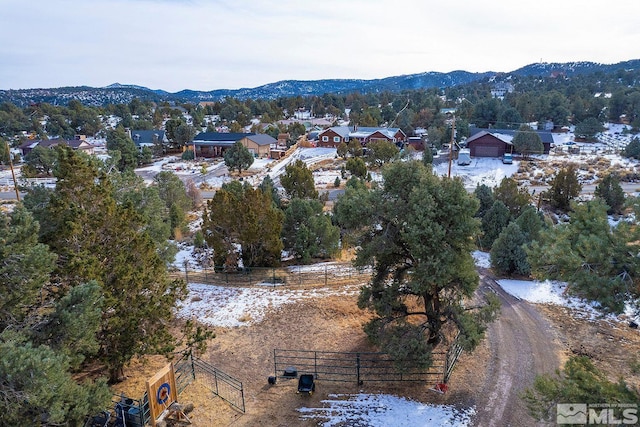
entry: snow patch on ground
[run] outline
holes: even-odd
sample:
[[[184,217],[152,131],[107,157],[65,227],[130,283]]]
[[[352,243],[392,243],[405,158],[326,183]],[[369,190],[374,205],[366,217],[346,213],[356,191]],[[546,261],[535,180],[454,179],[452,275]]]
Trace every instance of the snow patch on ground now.
[[[285,304],[292,304],[306,299],[319,298],[335,295],[356,295],[359,290],[359,286],[346,287],[339,290],[332,288],[304,289],[296,289],[276,287],[272,284],[256,287],[226,287],[204,284],[188,284],[188,297],[178,306],[178,317],[187,319],[194,318],[205,325],[223,327],[234,327],[245,326],[262,321],[267,312],[276,309]]]
[[[452,406],[427,404],[392,395],[380,394],[354,394],[329,394],[330,399],[321,401],[325,406],[321,408],[299,408],[298,411],[302,413],[301,418],[322,421],[319,425],[326,427],[341,426],[396,427],[412,426],[421,427],[449,426],[462,427],[470,426],[475,412],[475,408],[459,409]]]

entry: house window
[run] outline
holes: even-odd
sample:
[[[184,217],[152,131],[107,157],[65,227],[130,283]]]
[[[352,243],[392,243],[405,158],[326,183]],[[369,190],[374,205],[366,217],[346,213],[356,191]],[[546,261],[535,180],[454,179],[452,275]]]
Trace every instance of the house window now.
[[[322,139],[323,142],[328,142],[329,139],[328,136],[323,136]]]
[[[338,136],[334,136],[333,141],[333,142],[338,143],[340,142],[340,137]]]

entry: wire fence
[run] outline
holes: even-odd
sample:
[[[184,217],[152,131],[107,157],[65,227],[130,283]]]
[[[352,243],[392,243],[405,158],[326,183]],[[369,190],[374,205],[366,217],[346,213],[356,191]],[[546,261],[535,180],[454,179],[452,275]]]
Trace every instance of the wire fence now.
[[[370,279],[372,270],[370,268],[360,269],[356,268],[350,263],[329,262],[310,265],[301,265],[285,267],[266,267],[246,268],[235,271],[226,271],[221,268],[209,268],[203,267],[197,268],[187,261],[182,269],[174,271],[172,275],[177,278],[182,278],[188,283],[198,283],[225,286],[270,286],[274,287],[285,286],[323,286],[352,284],[359,281],[365,283]]]

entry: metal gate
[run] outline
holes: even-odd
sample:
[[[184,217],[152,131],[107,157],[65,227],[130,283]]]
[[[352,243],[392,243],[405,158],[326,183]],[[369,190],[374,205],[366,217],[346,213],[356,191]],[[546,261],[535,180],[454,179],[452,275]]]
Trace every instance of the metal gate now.
[[[244,391],[242,382],[218,369],[208,363],[197,358],[190,358],[181,360],[175,364],[176,380],[177,386],[179,391],[184,390],[191,382],[196,380],[236,409],[244,413],[245,411]]]
[[[446,352],[433,352],[433,364],[427,369],[422,370],[416,369],[401,372],[396,367],[392,358],[387,353],[359,352],[342,352],[274,349],[274,367],[276,377],[286,377],[283,372],[292,366],[298,374],[313,374],[315,378],[324,381],[353,382],[359,385],[369,382],[394,382],[402,381],[425,382],[429,384],[436,384],[442,382],[445,373],[447,356]]]

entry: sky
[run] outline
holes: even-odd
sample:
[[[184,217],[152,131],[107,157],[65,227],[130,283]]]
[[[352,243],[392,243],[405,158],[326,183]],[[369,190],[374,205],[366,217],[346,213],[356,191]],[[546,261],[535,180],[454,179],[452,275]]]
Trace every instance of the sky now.
[[[371,79],[433,71],[446,73],[455,70],[508,72],[535,62],[591,61],[610,64],[640,58],[636,48],[640,43],[640,0],[621,0],[593,8],[582,0],[540,0],[530,3],[507,0],[442,1],[436,0],[125,0],[0,0],[0,89],[44,88],[82,85],[101,87],[117,82],[176,92],[184,89],[203,90],[251,88],[284,80]]]

